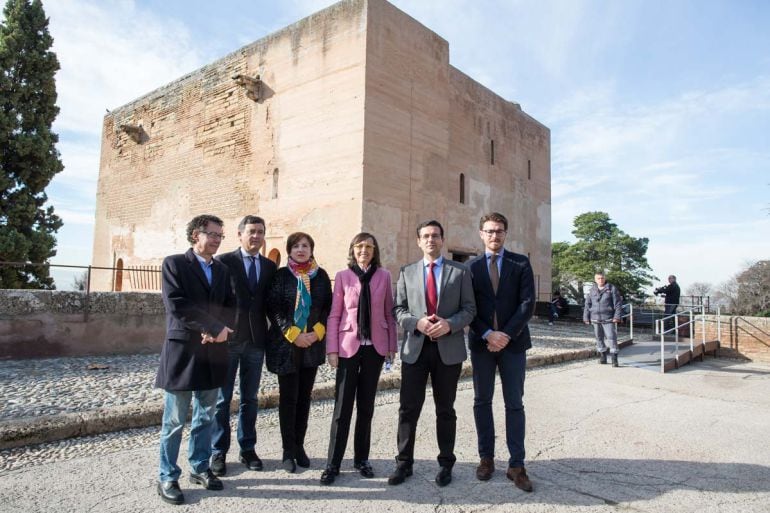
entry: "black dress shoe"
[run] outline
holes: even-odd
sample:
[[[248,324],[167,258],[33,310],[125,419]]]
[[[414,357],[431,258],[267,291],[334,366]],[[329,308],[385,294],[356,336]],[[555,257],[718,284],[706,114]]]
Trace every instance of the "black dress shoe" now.
[[[223,483],[218,477],[214,475],[211,469],[207,469],[204,473],[196,474],[198,473],[190,473],[190,482],[201,485],[205,488],[209,490],[223,490]]]
[[[297,447],[295,452],[296,456],[295,458],[297,466],[304,468],[310,468],[310,460],[305,451],[303,447]]]
[[[163,501],[171,504],[178,505],[184,503],[184,497],[177,481],[167,481],[165,482],[158,482],[157,491]]]
[[[328,466],[323,472],[320,479],[320,483],[323,485],[330,485],[334,483],[335,479],[339,474],[339,468]]]
[[[436,476],[435,480],[438,486],[442,487],[446,486],[451,483],[452,479],[452,471],[451,467],[442,466]]]
[[[388,479],[388,485],[398,485],[403,483],[406,479],[408,477],[412,476],[413,472],[412,466],[407,464],[399,464],[395,469]]]
[[[374,473],[371,465],[368,460],[362,460],[364,461],[354,463],[354,467],[358,470],[363,477],[368,478],[374,478]]]
[[[247,451],[241,452],[240,457],[240,461],[250,470],[259,471],[263,471],[263,464],[260,458],[256,454],[254,450]]]
[[[284,470],[290,473],[295,473],[296,471],[296,464],[293,458],[286,458],[282,460],[282,466]]]
[[[211,460],[210,467],[212,471],[215,476],[224,476],[226,473],[226,455],[223,453],[219,453],[213,455]]]

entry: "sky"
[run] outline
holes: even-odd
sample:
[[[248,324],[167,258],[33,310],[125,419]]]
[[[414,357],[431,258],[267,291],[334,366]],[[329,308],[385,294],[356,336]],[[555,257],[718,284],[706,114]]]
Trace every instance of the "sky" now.
[[[660,286],[673,273],[685,291],[692,282],[723,283],[754,261],[770,257],[770,2],[762,0],[392,0],[394,4],[448,41],[451,64],[508,100],[520,103],[524,111],[551,128],[552,240],[572,242],[573,218],[586,211],[604,211],[628,235],[649,238],[648,259]],[[61,111],[54,125],[65,169],[47,188],[50,202],[65,223],[58,233],[58,253],[53,263],[87,265],[91,258],[102,122],[105,113],[335,2],[316,0],[43,0],[61,69],[56,77]],[[57,288],[71,288],[72,274],[56,272]]]

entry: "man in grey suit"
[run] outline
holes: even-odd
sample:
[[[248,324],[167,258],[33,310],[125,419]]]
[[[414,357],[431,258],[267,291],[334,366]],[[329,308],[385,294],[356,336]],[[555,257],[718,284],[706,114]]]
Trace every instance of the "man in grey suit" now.
[[[417,243],[423,252],[423,259],[401,269],[398,281],[394,314],[405,335],[401,349],[402,375],[397,441],[398,445],[397,466],[387,482],[392,485],[402,484],[412,473],[416,427],[425,398],[427,379],[431,378],[436,414],[436,431],[439,448],[438,460],[440,468],[435,481],[440,486],[445,486],[452,481],[452,468],[456,460],[454,453],[456,430],[456,416],[454,404],[462,363],[467,357],[463,329],[473,320],[476,311],[470,271],[462,264],[444,259],[441,255],[444,237],[443,227],[435,219],[420,224],[417,228]]]

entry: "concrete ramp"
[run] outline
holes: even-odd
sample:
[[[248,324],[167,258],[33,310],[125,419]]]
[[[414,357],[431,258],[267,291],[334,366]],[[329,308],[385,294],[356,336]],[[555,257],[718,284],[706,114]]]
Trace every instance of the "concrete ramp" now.
[[[664,341],[663,357],[664,361],[663,370],[665,372],[677,369],[695,360],[703,361],[703,356],[708,354],[716,357],[719,347],[719,341],[715,340],[703,342],[702,340],[694,341],[692,347],[688,338],[680,338],[678,342],[672,337],[667,337]],[[645,340],[635,339],[633,343],[621,344],[621,350],[619,354],[619,361],[624,365],[646,368],[661,371],[661,349],[660,338],[656,340]]]

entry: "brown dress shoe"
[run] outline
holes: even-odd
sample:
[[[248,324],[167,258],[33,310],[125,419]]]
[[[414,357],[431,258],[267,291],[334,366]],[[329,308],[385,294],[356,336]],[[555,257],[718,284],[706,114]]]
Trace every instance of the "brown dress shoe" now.
[[[509,467],[506,473],[507,477],[512,481],[516,487],[526,492],[533,492],[533,486],[530,480],[527,475],[526,471],[524,467]]]
[[[494,462],[493,458],[483,457],[480,462],[476,470],[476,476],[478,480],[485,481],[490,480],[495,469],[494,466]]]

